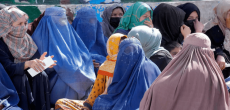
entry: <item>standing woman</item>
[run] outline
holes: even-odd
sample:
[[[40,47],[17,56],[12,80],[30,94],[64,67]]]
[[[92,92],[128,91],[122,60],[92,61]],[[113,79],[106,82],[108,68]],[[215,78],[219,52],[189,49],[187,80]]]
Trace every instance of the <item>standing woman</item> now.
[[[179,8],[173,6],[168,4],[162,3],[156,7],[153,12],[153,16],[152,21],[155,28],[159,29],[162,35],[161,47],[162,46],[169,42],[176,41],[181,44],[183,44],[182,43],[185,37],[191,33],[191,30],[187,26],[183,24],[183,21],[185,16],[185,12]],[[163,10],[165,11],[162,11]]]
[[[126,10],[125,9],[125,8],[118,4],[114,4],[114,5],[106,7],[101,16],[103,20],[101,23],[101,24],[103,31],[103,32],[106,37],[110,37],[114,31],[119,25],[119,23],[121,18],[124,14]]]
[[[133,27],[141,25],[146,25],[152,28],[153,28],[153,25],[151,19],[153,18],[151,18],[153,14],[153,12],[150,6],[145,3],[141,2],[136,2],[135,4],[131,5],[127,11],[125,13],[121,19],[120,22],[119,26],[118,26],[114,32],[115,33],[121,33],[125,35],[128,35],[128,33]]]
[[[205,31],[206,31],[205,33],[210,39],[212,44],[212,48],[216,50],[214,51],[216,60],[223,73],[225,79],[226,78],[229,76],[230,76],[230,68],[225,68],[225,63],[230,63],[230,3],[228,2],[220,2],[214,9],[214,17],[212,20],[205,24],[204,32]]]
[[[42,110],[40,109],[46,110],[50,109],[49,87],[48,78],[47,74],[43,70],[45,65],[42,61],[47,53],[45,51],[41,56],[37,50],[38,49],[32,38],[26,33],[28,16],[22,11],[15,7],[8,7],[0,10],[0,62],[3,66],[10,77],[18,93],[20,100],[18,106],[25,110]],[[29,68],[33,68],[36,71],[41,73],[32,78],[27,71]]]
[[[184,3],[186,4],[182,4],[178,6],[177,7],[181,9],[186,13],[185,16],[184,20],[184,24],[190,28],[191,29],[191,33],[200,32],[202,32],[203,27],[204,27],[202,23],[200,21],[200,11],[199,9],[195,4],[191,3]]]
[[[153,83],[149,89],[145,94],[140,104],[140,110],[230,110],[230,103],[229,94],[226,87],[225,82],[220,69],[215,61],[213,51],[211,48],[211,42],[206,34],[200,33],[191,34],[185,39],[183,47],[180,53],[175,56],[175,57]]]
[[[72,25],[73,27],[76,31],[79,36],[86,46],[92,57],[92,58],[94,61],[95,72],[97,73],[97,70],[102,63],[106,60],[107,53],[106,48],[106,42],[107,38],[104,36],[102,28],[98,20],[97,19],[95,10],[89,7],[84,7],[79,10],[78,11],[76,17],[73,22]]]
[[[137,26],[131,29],[132,30],[128,33],[128,37],[134,37],[138,39],[141,43],[143,49],[145,53],[145,56],[148,58],[158,66],[161,71],[165,68],[172,59],[172,57],[168,51],[162,47],[160,47],[162,36],[158,29],[154,28],[150,28],[147,26],[141,25],[143,26]]]

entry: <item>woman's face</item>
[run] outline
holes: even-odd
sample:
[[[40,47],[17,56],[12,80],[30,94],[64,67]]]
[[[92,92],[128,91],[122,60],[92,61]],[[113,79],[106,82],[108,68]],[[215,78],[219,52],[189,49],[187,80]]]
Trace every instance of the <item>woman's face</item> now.
[[[188,20],[193,20],[198,19],[198,15],[196,11],[193,11],[189,16],[187,19]]]
[[[22,17],[17,20],[17,21],[12,24],[12,26],[16,27],[21,26],[26,26],[28,22],[28,16],[27,15],[23,15]]]
[[[123,15],[124,14],[121,8],[117,8],[115,9],[114,9],[111,15],[111,17],[120,17],[120,19]]]
[[[178,53],[181,51],[181,47],[176,47],[178,48],[174,48],[174,49],[170,51],[171,56],[173,57]]]
[[[147,18],[152,18],[150,17],[151,15],[149,10],[148,12],[147,12],[143,15],[141,16],[139,20],[140,22]]]

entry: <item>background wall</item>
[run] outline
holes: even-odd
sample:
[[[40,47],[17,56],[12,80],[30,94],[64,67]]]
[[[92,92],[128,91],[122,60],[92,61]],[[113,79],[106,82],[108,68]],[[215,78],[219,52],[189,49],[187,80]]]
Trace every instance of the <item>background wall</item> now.
[[[30,18],[30,22],[31,22],[36,18],[43,12],[44,12],[46,8],[50,7],[57,6],[57,5],[62,7],[69,8],[70,10],[74,15],[75,16],[77,11],[81,8],[84,7],[88,6],[93,8],[96,11],[98,20],[101,22],[102,21],[101,17],[100,17],[105,8],[106,7],[113,4],[62,4],[47,5],[42,4],[36,5],[29,4],[31,5],[25,4],[12,4],[15,5],[28,14]],[[198,6],[201,12],[201,22],[204,23],[205,23],[210,20],[213,14],[213,9],[220,1],[215,0],[213,1],[178,1],[178,0],[174,2],[164,2],[175,6],[188,2],[194,3],[194,4]],[[122,3],[123,2],[134,1],[138,1],[136,0],[121,0],[121,3],[119,3],[123,6],[126,7],[126,11],[134,2],[132,3]],[[144,2],[146,3],[153,7],[153,9],[161,3],[163,2]],[[52,1],[57,1],[57,3],[61,1],[59,0],[39,0],[42,1],[47,1],[45,2]],[[96,2],[103,1],[110,1],[108,0],[93,0]],[[60,0],[63,1],[78,1],[79,3],[79,0]],[[170,1],[168,0],[151,0],[154,1]],[[29,1],[33,2],[36,0],[27,0],[27,2]],[[3,3],[3,0],[0,0],[0,3]],[[120,1],[118,0],[110,0],[111,1]],[[13,0],[6,0],[9,1],[15,1]],[[141,0],[144,1],[150,1],[148,0]],[[89,1],[92,2],[94,1]]]

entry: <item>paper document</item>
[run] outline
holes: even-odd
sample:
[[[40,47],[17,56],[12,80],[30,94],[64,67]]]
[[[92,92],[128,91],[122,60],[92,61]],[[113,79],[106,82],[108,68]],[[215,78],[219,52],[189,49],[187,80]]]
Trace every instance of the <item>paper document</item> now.
[[[52,65],[53,63],[54,65],[54,62],[52,58],[50,57],[52,56],[50,56],[46,58],[41,62],[45,63],[46,66],[42,66],[46,69]],[[32,77],[36,76],[38,73],[39,73],[41,72],[36,72],[33,68],[31,68],[27,70]]]
[[[0,102],[0,106],[1,105],[11,96],[8,97]]]
[[[230,67],[230,64],[226,63],[225,62],[225,66],[226,68]]]

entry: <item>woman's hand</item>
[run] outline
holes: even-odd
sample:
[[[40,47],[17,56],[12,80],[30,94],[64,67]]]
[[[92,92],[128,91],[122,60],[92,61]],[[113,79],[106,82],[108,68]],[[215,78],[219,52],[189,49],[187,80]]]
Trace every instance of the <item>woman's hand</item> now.
[[[182,25],[181,28],[181,32],[184,37],[184,39],[191,33],[191,29],[187,26],[186,25]]]
[[[5,107],[4,106],[2,103],[0,106],[0,110],[1,110]]]
[[[100,66],[100,64],[95,62],[95,60],[93,60],[94,69],[95,68],[99,68]]]
[[[143,23],[145,24],[151,28],[155,27],[153,26],[151,18],[149,16],[149,20],[151,21],[147,21],[147,20]]]
[[[42,62],[42,60],[44,60],[47,53],[48,52],[45,52],[41,55],[40,59],[36,59],[27,61],[25,63],[24,69],[30,68],[29,67],[34,69],[36,72],[40,72],[44,71],[45,67],[44,69],[45,63]],[[57,64],[54,64],[49,67],[50,68],[51,68]],[[51,56],[52,59],[54,56]],[[55,63],[58,61],[54,61]]]
[[[45,52],[41,55],[40,60],[43,60],[47,57],[45,57],[47,54],[47,52]],[[55,64],[52,65],[48,68],[53,68],[53,66],[55,66],[57,61],[55,60],[54,59]],[[53,58],[55,56],[53,55],[50,57]]]
[[[225,69],[225,60],[223,56],[219,55],[218,55],[216,60],[218,65],[219,65],[219,66],[221,70]]]
[[[197,18],[195,22],[194,20],[194,27],[196,32],[198,33],[202,33],[203,29],[204,29],[204,25],[200,22],[199,22]]]

